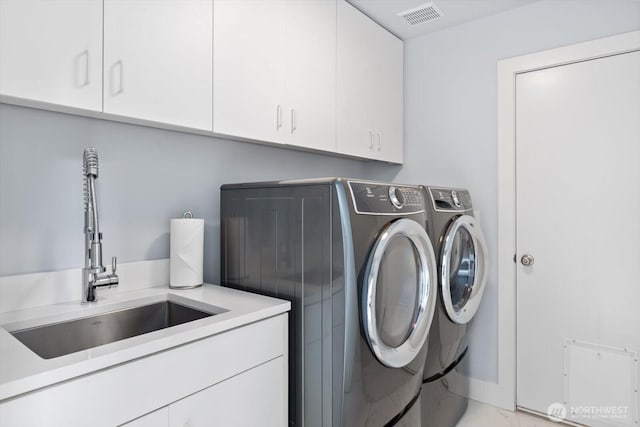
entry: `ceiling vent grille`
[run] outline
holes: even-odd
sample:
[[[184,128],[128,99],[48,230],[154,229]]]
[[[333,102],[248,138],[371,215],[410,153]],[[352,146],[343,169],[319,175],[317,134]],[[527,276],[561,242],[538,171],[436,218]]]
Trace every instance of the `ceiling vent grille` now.
[[[398,13],[397,15],[405,19],[408,24],[412,26],[418,25],[438,19],[444,15],[439,8],[433,3],[427,3],[414,8]]]

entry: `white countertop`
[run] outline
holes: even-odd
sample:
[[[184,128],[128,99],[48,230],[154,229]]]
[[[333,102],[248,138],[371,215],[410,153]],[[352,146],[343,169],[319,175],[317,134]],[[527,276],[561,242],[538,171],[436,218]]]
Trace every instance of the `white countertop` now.
[[[165,286],[149,288],[99,297],[96,303],[84,304],[74,301],[4,313],[0,313],[0,401],[63,381],[181,345],[289,311],[291,302],[205,283],[201,288],[185,290],[175,290]],[[75,319],[127,308],[159,302],[169,300],[220,314],[202,319],[51,359],[43,359],[34,353],[8,332],[35,326]]]

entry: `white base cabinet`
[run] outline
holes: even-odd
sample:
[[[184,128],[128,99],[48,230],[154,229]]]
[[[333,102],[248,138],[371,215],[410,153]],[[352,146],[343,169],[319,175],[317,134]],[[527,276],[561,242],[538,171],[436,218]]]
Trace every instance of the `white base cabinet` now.
[[[287,314],[283,314],[184,345],[166,350],[107,369],[92,373],[8,400],[0,402],[0,426],[7,427],[49,426],[106,426],[126,425],[130,427],[197,426],[286,426],[288,417],[288,361]]]
[[[121,427],[168,427],[169,423],[169,406],[167,406],[162,408],[138,418],[134,420],[121,425]]]
[[[102,111],[102,0],[1,0],[0,5],[0,94],[95,111]]]
[[[237,427],[257,426],[272,427],[286,426],[288,422],[288,414],[282,398],[286,399],[287,385],[282,383],[282,379],[287,369],[286,362],[282,356],[266,363],[170,405],[169,410],[169,427],[197,427],[214,426]]]
[[[287,401],[287,385],[282,380],[288,368],[284,356],[272,360],[153,412],[122,425],[122,427],[205,427],[210,426],[243,427],[257,426],[278,427],[287,425],[287,407],[282,405]]]

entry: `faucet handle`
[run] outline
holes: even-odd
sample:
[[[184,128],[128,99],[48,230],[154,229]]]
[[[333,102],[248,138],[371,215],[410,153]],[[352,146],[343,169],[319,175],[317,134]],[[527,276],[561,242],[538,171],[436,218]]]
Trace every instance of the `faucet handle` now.
[[[117,257],[113,256],[115,257],[112,257],[112,267],[111,265],[112,274],[114,274],[116,273],[117,265]]]

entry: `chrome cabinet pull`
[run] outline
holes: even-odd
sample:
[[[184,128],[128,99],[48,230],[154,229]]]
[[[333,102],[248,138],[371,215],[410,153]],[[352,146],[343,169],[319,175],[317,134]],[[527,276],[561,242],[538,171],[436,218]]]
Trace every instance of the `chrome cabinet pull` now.
[[[89,50],[85,50],[78,54],[75,59],[76,63],[76,84],[78,88],[84,87],[90,85],[89,72]],[[80,77],[84,73],[84,78]]]
[[[293,134],[296,129],[297,129],[296,124],[296,120],[295,109],[291,109],[291,133]]]
[[[113,64],[111,68],[111,95],[116,96],[124,92],[123,79],[123,65],[122,60],[119,60]],[[116,69],[118,69],[119,73],[118,89],[116,91],[115,79]]]
[[[89,69],[89,60],[90,62],[89,50],[86,50],[86,54],[85,71],[85,80],[84,85],[87,86],[90,84]]]
[[[278,130],[282,127],[281,110],[281,105],[277,105],[277,111],[276,126],[276,130]]]
[[[381,132],[379,131],[377,132],[378,140],[378,144],[377,151],[380,152],[381,150]]]
[[[369,149],[372,150],[373,150],[374,146],[374,141],[373,130],[369,129]]]

